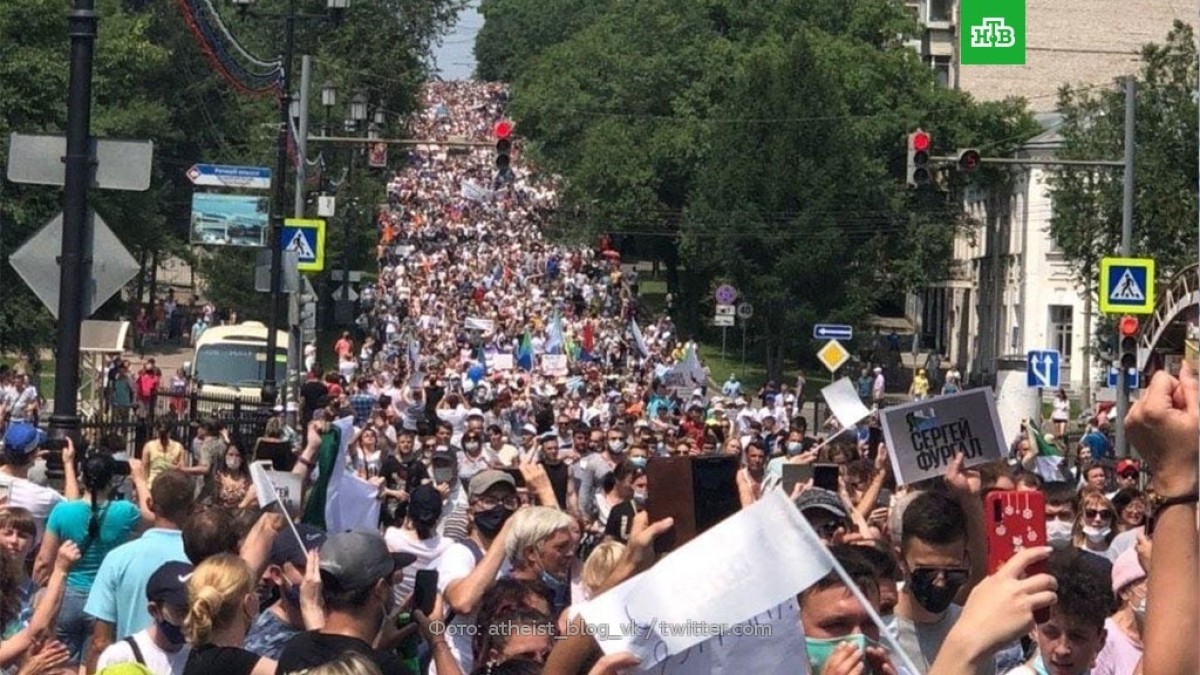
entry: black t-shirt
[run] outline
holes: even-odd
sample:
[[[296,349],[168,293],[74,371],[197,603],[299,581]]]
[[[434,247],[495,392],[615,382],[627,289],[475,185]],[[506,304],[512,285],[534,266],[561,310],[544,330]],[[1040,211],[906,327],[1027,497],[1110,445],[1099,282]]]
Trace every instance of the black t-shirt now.
[[[611,509],[604,533],[623,544],[627,543],[632,529],[633,520],[637,510],[631,500],[618,504]]]
[[[328,388],[325,383],[319,380],[311,380],[306,382],[301,386],[300,391],[302,402],[302,420],[305,425],[311,420],[314,411],[319,407],[321,399],[328,395]]]
[[[348,651],[353,651],[369,658],[378,666],[383,675],[413,675],[407,666],[394,653],[375,650],[367,642],[351,637],[310,631],[301,633],[292,638],[282,650],[275,675],[286,675],[329,663]],[[233,675],[219,671],[212,671],[227,675]]]
[[[219,673],[223,675],[250,675],[254,669],[261,657],[244,649],[236,647],[222,647],[209,644],[193,648],[188,657],[183,675],[209,675],[213,673]]]
[[[570,472],[570,467],[564,462],[560,462],[552,464],[544,462],[543,465],[552,488],[558,502],[559,508],[564,510],[567,509],[568,483],[571,479]]]
[[[384,459],[381,466],[381,473],[384,478],[387,488],[393,490],[403,490],[411,494],[425,479],[429,478],[428,471],[421,459],[414,454],[413,458],[407,461],[391,455]],[[392,522],[400,522],[407,514],[407,502],[402,502],[389,498],[386,505],[386,512],[380,516],[390,516]]]

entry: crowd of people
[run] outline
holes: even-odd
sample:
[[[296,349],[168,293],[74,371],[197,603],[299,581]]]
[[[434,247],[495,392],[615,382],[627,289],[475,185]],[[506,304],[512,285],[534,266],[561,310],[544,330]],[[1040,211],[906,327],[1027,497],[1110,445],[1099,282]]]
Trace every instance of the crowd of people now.
[[[336,362],[322,369],[318,349],[305,349],[307,372],[295,425],[277,416],[253,445],[232,437],[215,422],[201,423],[191,439],[176,439],[166,424],[132,459],[64,443],[62,491],[29,474],[34,460],[52,449],[33,421],[14,416],[6,423],[0,481],[0,668],[24,675],[80,673],[177,675],[555,673],[612,675],[637,668],[632,654],[606,651],[579,614],[584,604],[656,563],[656,540],[673,527],[671,519],[650,520],[648,505],[675,497],[652,493],[647,469],[669,457],[727,457],[739,467],[733,483],[719,486],[744,510],[782,490],[789,465],[837,465],[835,484],[797,483],[786,495],[848,577],[831,573],[796,596],[808,663],[779,663],[772,671],[843,675],[957,674],[1158,675],[1197,671],[1197,448],[1200,426],[1195,373],[1157,373],[1124,424],[1145,462],[1111,462],[1096,438],[1082,441],[1087,450],[1047,471],[1037,450],[1047,441],[1031,423],[1006,461],[968,467],[956,457],[940,480],[898,486],[875,415],[843,434],[833,418],[811,430],[801,413],[804,381],[745,392],[735,377],[717,387],[669,318],[650,316],[637,300],[636,280],[605,247],[567,247],[543,239],[542,228],[556,206],[556,184],[519,164],[497,182],[492,152],[431,145],[414,148],[388,184],[389,201],[379,212],[378,284],[362,293],[360,320],[333,345]],[[508,98],[502,85],[439,81],[427,87],[413,135],[438,140],[487,139]],[[995,491],[1039,493],[1046,503],[1045,546],[1022,550],[990,574],[985,497]],[[121,392],[135,411],[142,380],[163,377],[150,364]],[[863,372],[863,399],[882,404],[882,376]],[[755,560],[765,585],[785,560]],[[131,379],[118,361],[113,382]]]

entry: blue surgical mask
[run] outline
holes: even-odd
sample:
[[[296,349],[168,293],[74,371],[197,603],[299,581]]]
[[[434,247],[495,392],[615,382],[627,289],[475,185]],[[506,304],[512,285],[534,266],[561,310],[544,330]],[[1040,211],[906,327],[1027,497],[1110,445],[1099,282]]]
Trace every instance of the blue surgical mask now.
[[[1044,663],[1043,656],[1039,653],[1036,657],[1033,662],[1033,667],[1037,675],[1048,675],[1048,671]]]
[[[630,457],[629,460],[633,465],[639,468],[645,468],[648,462],[648,458],[643,456],[638,456],[636,457]]]
[[[169,644],[176,645],[182,645],[186,642],[186,638],[181,627],[173,624],[163,619],[156,621],[156,626],[159,633]]]
[[[803,453],[803,443],[799,442],[789,442],[786,447],[788,456],[794,456]]]
[[[866,636],[861,633],[854,633],[842,637],[821,639],[805,637],[806,647],[812,673],[821,673],[825,665],[838,645],[844,642],[850,642],[860,651],[864,651],[868,643]]]

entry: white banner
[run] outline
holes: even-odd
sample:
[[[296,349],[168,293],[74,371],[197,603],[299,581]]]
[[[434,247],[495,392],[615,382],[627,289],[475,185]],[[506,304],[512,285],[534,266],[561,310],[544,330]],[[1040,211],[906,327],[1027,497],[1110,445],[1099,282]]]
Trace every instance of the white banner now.
[[[514,369],[514,356],[509,353],[498,353],[489,355],[487,361],[487,366],[489,370],[496,370],[505,371]]]
[[[465,321],[464,325],[469,330],[478,330],[486,334],[491,334],[494,330],[494,323],[492,320],[474,317],[468,317]]]
[[[542,357],[542,372],[549,376],[564,376],[569,372],[568,361],[568,356],[565,354],[544,354]]]

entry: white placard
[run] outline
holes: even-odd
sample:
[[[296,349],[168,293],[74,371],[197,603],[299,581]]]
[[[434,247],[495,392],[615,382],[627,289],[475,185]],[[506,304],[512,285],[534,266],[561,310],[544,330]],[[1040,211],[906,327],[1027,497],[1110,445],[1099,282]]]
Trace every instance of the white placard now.
[[[994,398],[991,389],[975,389],[964,392],[887,408],[879,414],[897,484],[912,484],[942,475],[957,451],[965,455],[965,468],[999,460],[1005,455],[1006,447],[1001,432]]]
[[[488,370],[496,370],[505,371],[514,369],[514,356],[510,353],[496,353],[488,356],[487,361]]]
[[[569,371],[567,354],[544,354],[542,357],[542,369],[543,373],[549,376],[565,376]]]
[[[869,411],[859,397],[854,385],[848,377],[844,377],[821,389],[821,393],[834,416],[843,427],[851,427],[870,415]]]

